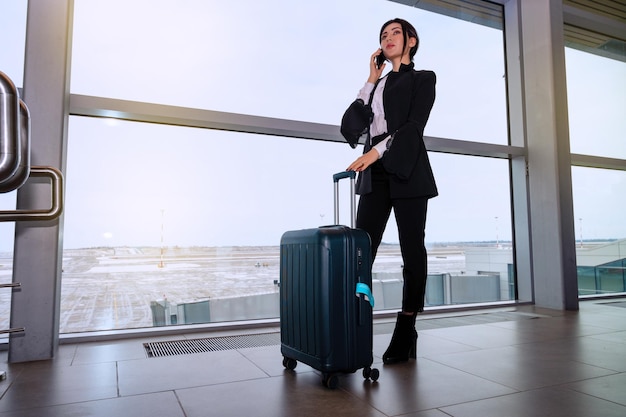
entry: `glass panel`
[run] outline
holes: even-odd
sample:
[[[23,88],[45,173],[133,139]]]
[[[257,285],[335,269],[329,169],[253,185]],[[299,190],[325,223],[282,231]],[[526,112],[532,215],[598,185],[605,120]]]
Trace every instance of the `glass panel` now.
[[[564,29],[565,46],[592,54],[621,61],[626,61],[626,44],[623,40],[612,38],[607,35],[571,25],[565,24]],[[597,15],[602,14],[603,10],[597,9],[592,12]],[[614,20],[617,16],[609,14],[608,17]]]
[[[2,43],[0,55],[0,71],[7,75],[18,88],[22,87],[23,79],[26,22],[27,0],[18,0],[14,1],[0,1],[0,14],[2,23],[0,25],[0,39]],[[13,256],[15,222],[0,222],[0,285],[12,282]],[[11,303],[11,291],[7,289],[0,289],[0,329],[9,329],[9,323]],[[7,193],[0,193],[0,210],[5,211],[16,210],[16,191]],[[0,335],[0,339],[6,339],[7,335]]]
[[[513,273],[514,269],[510,197],[509,164],[507,160],[443,154],[431,154],[431,160],[436,177],[440,195],[430,201],[426,234],[429,252],[429,280],[427,284],[427,305],[456,304],[513,300],[515,296]]]
[[[15,222],[4,222],[0,221],[0,284],[12,283],[13,259],[14,242],[15,230]],[[5,329],[9,328],[9,324],[11,300],[11,290],[0,288],[0,329]],[[0,193],[0,211],[11,211],[16,209],[16,191],[6,193]]]
[[[626,146],[624,146],[624,136],[626,132],[626,100],[624,94],[626,90],[626,62],[574,49],[566,48],[566,58],[568,107],[570,140],[572,153],[584,154],[617,158],[626,158]]]
[[[577,261],[579,289],[579,295],[605,294],[626,291],[626,225],[623,221],[623,208],[626,204],[626,172],[592,168],[572,167],[574,213],[576,221]]]
[[[441,154],[430,155],[440,195],[429,202],[426,235],[428,255],[428,277],[426,293],[426,306],[450,305],[515,300],[515,286],[508,160]],[[392,216],[383,239],[384,244],[381,249],[373,268],[374,293],[376,300],[384,298],[384,309],[401,308],[402,262],[399,250],[397,233]],[[391,288],[395,289],[395,299],[388,294]],[[377,280],[380,281],[381,288],[377,298]],[[480,184],[479,188],[468,184]]]
[[[344,144],[80,117],[70,117],[66,191],[61,329],[62,333],[194,323],[278,317],[278,245],[283,231],[332,224],[333,200],[332,174],[342,170],[360,153]],[[507,160],[434,154],[432,160],[441,195],[431,201],[427,234],[430,274],[428,305],[453,304],[510,299],[511,229]],[[380,257],[376,260],[374,292],[385,292],[376,308],[394,308],[399,296],[398,279],[401,265],[394,220],[390,220]],[[347,183],[342,185],[340,223],[348,223]],[[483,185],[478,189],[467,187],[467,181]]]
[[[22,86],[23,80],[24,57],[26,22],[27,0],[19,0],[18,1],[0,2],[0,16],[2,16],[2,23],[0,27],[0,39],[2,39],[2,53],[0,53],[0,71],[4,72],[18,88]],[[12,258],[14,239],[14,222],[0,222],[0,283],[11,282],[12,266]],[[0,193],[0,210],[16,210],[16,191],[7,193]],[[0,291],[0,297],[6,293],[10,295],[9,291]],[[0,319],[7,317],[8,326],[8,316],[0,313]],[[8,305],[0,299],[2,306]],[[0,329],[5,327],[0,324]]]
[[[368,73],[368,59],[378,46],[378,32],[386,16],[401,16],[414,23],[420,35],[420,49],[416,56],[416,67],[434,70],[438,76],[437,97],[426,135],[503,144],[508,142],[507,129],[503,34],[501,30],[383,0],[366,0],[298,2],[283,0],[225,2],[221,1],[189,0],[183,4],[165,0],[75,0],[75,6],[71,93],[332,124],[339,124],[342,113],[364,83]],[[476,97],[480,97],[480,105],[476,106]]]
[[[278,245],[283,231],[332,223],[333,197],[332,174],[345,168],[359,153],[345,144],[97,119],[70,117],[65,220],[61,332],[71,332],[152,326],[163,322],[178,323],[207,319],[207,300],[211,300],[211,321],[277,317],[277,304],[271,304],[278,292]],[[261,295],[250,301],[250,294]],[[95,281],[99,285],[84,285]]]
[[[0,221],[0,253],[5,253],[12,254],[14,241],[14,230],[15,222],[8,222]],[[15,191],[5,193],[0,193],[0,211],[11,211],[16,209],[16,200],[17,192]]]
[[[2,42],[2,49],[0,55],[0,71],[4,72],[13,82],[20,89],[23,85],[24,58],[26,26],[27,0],[0,1],[0,16],[2,16],[2,24],[0,24],[0,39]]]

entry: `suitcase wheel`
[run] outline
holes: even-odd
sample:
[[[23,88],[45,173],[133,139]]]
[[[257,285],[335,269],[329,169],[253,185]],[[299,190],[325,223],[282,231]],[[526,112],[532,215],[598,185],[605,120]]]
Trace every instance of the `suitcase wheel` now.
[[[365,367],[367,368],[363,368],[363,377],[366,379],[370,379],[375,382],[376,381],[377,381],[380,375],[379,370],[376,368]]]
[[[337,388],[338,384],[338,376],[334,374],[328,374],[324,373],[322,376],[322,381],[324,386],[330,389],[334,389]]]
[[[286,369],[293,370],[295,369],[297,365],[297,360],[285,357],[283,359],[283,365]]]

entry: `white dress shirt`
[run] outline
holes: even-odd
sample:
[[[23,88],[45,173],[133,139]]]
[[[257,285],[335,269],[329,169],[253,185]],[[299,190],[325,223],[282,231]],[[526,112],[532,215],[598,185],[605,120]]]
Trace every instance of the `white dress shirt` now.
[[[372,98],[371,106],[374,116],[370,129],[370,136],[373,137],[387,132],[387,123],[385,118],[382,95],[386,82],[387,77],[385,76],[379,82]],[[374,83],[366,82],[360,91],[357,98],[362,99],[364,103],[368,103],[372,91],[375,85]],[[373,146],[377,151],[379,155],[379,160],[387,149],[387,143],[390,139],[391,135],[389,135],[377,145]]]

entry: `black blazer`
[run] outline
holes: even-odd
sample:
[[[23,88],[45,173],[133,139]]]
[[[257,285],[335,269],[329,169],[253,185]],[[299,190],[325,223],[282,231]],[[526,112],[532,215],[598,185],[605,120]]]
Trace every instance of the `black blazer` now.
[[[384,154],[381,161],[385,169],[389,174],[391,198],[436,197],[438,192],[430,163],[423,139],[423,132],[435,99],[435,92],[436,74],[431,71],[415,71],[412,63],[408,65],[402,64],[398,72],[389,72],[383,93],[383,105],[389,133],[393,133],[393,139],[389,148]]]

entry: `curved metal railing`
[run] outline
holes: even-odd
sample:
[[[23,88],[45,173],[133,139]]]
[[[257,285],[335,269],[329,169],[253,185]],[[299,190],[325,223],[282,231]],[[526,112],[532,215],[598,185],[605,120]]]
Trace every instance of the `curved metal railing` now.
[[[63,209],[63,177],[61,172],[53,167],[37,166],[31,166],[29,172],[29,178],[40,177],[46,177],[50,179],[52,188],[51,197],[51,204],[49,208],[39,209],[28,209],[4,210],[0,210],[0,222],[15,221],[19,221],[52,220],[59,217]]]
[[[8,76],[0,71],[0,193],[10,192],[19,189],[29,178],[38,177],[45,177],[50,179],[51,185],[51,207],[44,209],[19,209],[7,211],[0,211],[0,222],[13,221],[51,220],[60,216],[63,208],[63,175],[57,168],[41,166],[31,166],[30,151],[30,116],[27,105],[19,98],[18,90]],[[24,326],[0,330],[0,334],[25,332]],[[0,288],[22,289],[20,283],[13,282],[6,284],[0,284]]]
[[[4,73],[0,72],[0,185],[11,179],[16,172],[21,161],[20,124],[20,112],[19,96],[16,87],[10,79]]]
[[[4,176],[0,169],[0,193],[9,192],[17,189],[23,185],[29,178],[30,162],[30,114],[28,108],[24,102],[20,99],[18,104],[19,108],[19,112],[18,123],[12,122],[6,124],[16,124],[19,128],[17,138],[0,138],[0,147],[7,149],[7,157],[1,159],[13,161],[14,168],[9,176],[9,170],[8,163]],[[14,152],[16,156],[14,157],[8,152]],[[14,112],[10,111],[7,113],[11,114]],[[2,144],[7,141],[6,145]],[[7,132],[12,129],[7,129]]]
[[[26,183],[29,178],[36,177],[46,177],[50,179],[52,188],[51,199],[51,207],[44,209],[22,209],[7,211],[0,211],[0,222],[9,221],[50,220],[57,218],[61,214],[63,207],[63,176],[61,172],[53,167],[35,166],[30,166],[30,116],[27,105],[19,98],[18,90],[8,76],[0,71],[0,194],[16,190]]]

